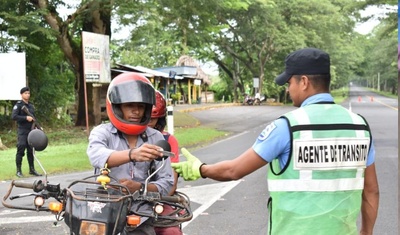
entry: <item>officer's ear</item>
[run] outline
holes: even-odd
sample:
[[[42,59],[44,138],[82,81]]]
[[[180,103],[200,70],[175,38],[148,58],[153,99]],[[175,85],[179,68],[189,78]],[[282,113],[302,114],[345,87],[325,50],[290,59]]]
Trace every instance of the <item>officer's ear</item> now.
[[[311,85],[311,81],[309,77],[306,75],[301,75],[300,79],[299,80],[299,85],[301,89],[301,90],[305,90],[309,89]]]

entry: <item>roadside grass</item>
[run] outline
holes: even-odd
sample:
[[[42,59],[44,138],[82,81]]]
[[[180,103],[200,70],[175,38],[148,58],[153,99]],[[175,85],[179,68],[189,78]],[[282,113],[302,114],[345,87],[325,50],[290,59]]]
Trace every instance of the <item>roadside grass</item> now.
[[[92,169],[86,153],[88,142],[86,131],[79,127],[70,127],[56,130],[52,129],[45,130],[49,140],[48,146],[45,150],[36,152],[36,156],[39,160],[48,174],[51,175],[65,173],[86,171]],[[186,113],[180,112],[174,112],[174,135],[178,140],[180,147],[185,147],[189,149],[201,146],[226,135],[227,133],[209,128],[200,126],[199,121]],[[16,171],[15,161],[16,147],[10,147],[6,150],[0,151],[0,164],[3,168],[0,172],[0,180],[18,179],[15,175]],[[5,146],[15,146],[16,132],[0,133],[4,144],[6,139],[8,144]],[[30,177],[28,163],[24,155],[22,166],[22,171],[25,177]],[[40,173],[44,173],[36,161],[35,162],[35,168]]]
[[[333,90],[331,91],[331,95],[332,95],[336,104],[340,104],[348,98],[348,94],[349,90],[348,87],[344,87],[339,89]]]
[[[50,143],[46,149],[42,151],[36,151],[35,154],[48,174],[51,175],[55,174],[90,170],[91,168],[86,152],[87,145],[87,141],[85,138],[82,142],[73,144],[55,146]],[[15,175],[16,171],[15,160],[16,148],[11,148],[0,152],[0,163],[2,167],[0,174],[0,180],[18,179]],[[28,163],[24,155],[22,166],[22,172],[25,177],[30,177]],[[43,174],[42,170],[35,160],[35,168],[37,172]]]
[[[179,145],[180,148],[184,147],[188,149],[193,149],[204,146],[219,139],[228,135],[228,133],[221,131],[215,130],[211,128],[197,127],[194,127],[190,128],[185,128],[175,129],[174,132],[175,130],[174,136],[177,138]]]
[[[392,98],[396,98],[397,100],[398,96],[397,94],[393,94],[390,92],[379,91],[376,89],[370,88],[366,88],[369,90],[384,96]]]

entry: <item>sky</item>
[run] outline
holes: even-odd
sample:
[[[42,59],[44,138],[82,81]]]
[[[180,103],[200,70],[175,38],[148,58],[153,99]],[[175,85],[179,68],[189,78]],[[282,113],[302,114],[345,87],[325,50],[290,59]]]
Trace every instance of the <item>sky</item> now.
[[[365,35],[369,33],[373,30],[373,28],[377,26],[379,23],[378,17],[382,17],[388,10],[384,8],[372,7],[368,7],[367,9],[361,12],[361,16],[363,17],[374,16],[370,20],[361,24],[360,23],[356,24],[355,31],[361,34],[363,34]],[[393,11],[397,11],[397,7],[396,6],[393,10]]]

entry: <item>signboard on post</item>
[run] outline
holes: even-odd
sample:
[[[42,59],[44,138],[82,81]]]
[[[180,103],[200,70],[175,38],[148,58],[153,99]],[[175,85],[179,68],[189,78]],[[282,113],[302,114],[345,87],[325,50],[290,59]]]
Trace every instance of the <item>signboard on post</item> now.
[[[14,53],[0,53],[0,100],[21,100],[20,89],[26,85],[26,57],[24,52],[20,53],[12,52]]]
[[[83,63],[84,74],[86,82],[99,83],[110,83],[111,79],[110,53],[109,50],[109,36],[105,35],[88,32],[82,31]]]
[[[259,78],[253,78],[253,88],[259,88]]]

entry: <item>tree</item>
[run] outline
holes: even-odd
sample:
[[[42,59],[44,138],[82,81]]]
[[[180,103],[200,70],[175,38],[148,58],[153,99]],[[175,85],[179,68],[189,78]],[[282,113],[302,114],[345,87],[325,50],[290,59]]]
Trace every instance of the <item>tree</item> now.
[[[75,81],[76,99],[78,103],[77,117],[75,125],[85,125],[85,100],[83,99],[85,91],[83,84],[85,81],[83,73],[83,64],[81,44],[81,32],[86,31],[106,35],[111,35],[111,13],[113,4],[112,0],[107,1],[103,0],[83,1],[76,11],[63,20],[57,11],[57,7],[63,4],[58,1],[50,2],[47,0],[31,0],[30,3],[36,8],[50,28],[57,32],[55,36],[58,44],[72,68],[76,79]],[[89,120],[94,124],[98,124],[101,122],[100,117],[100,107],[93,107],[93,103],[88,102],[90,116]],[[88,86],[88,101],[92,101],[94,86]]]
[[[32,93],[31,101],[35,104],[37,111],[36,115],[40,121],[48,125],[69,124],[70,119],[64,115],[60,115],[59,108],[65,108],[70,101],[71,95],[71,75],[68,70],[68,66],[64,61],[63,55],[60,50],[54,42],[54,32],[50,29],[45,27],[41,18],[34,10],[33,6],[23,1],[6,1],[0,7],[0,16],[1,20],[0,29],[2,36],[0,39],[0,51],[4,53],[15,51],[20,52],[25,52],[26,56],[26,72],[28,80],[28,86],[30,86]],[[4,119],[4,127],[10,127],[11,120],[9,117]],[[12,101],[1,101],[2,105],[6,107],[12,107]],[[57,74],[57,79],[53,79],[55,74]]]
[[[397,26],[397,18],[390,13],[382,28],[374,35],[363,36],[354,32],[355,21],[363,20],[358,11],[372,4],[377,4],[381,6],[394,5],[395,1],[361,1],[343,0],[339,1],[319,0],[290,0],[286,1],[272,0],[201,0],[197,1],[183,0],[97,0],[83,1],[74,5],[68,5],[62,1],[34,0],[26,1],[4,0],[0,8],[0,31],[3,35],[0,39],[0,47],[4,52],[11,49],[29,51],[29,56],[52,67],[29,65],[31,70],[38,69],[37,73],[32,73],[39,78],[43,74],[50,79],[50,75],[71,70],[73,82],[78,113],[75,125],[84,125],[85,120],[84,91],[81,42],[81,31],[87,31],[111,36],[111,19],[117,20],[118,25],[131,27],[131,37],[126,40],[112,41],[112,56],[115,61],[152,67],[171,66],[182,55],[187,55],[203,61],[214,60],[220,67],[222,81],[226,83],[227,94],[234,96],[236,101],[247,84],[252,84],[253,77],[260,77],[260,91],[265,94],[279,98],[284,92],[284,87],[279,87],[272,81],[284,68],[283,60],[289,52],[304,47],[318,47],[330,53],[332,64],[332,89],[347,85],[348,80],[378,72],[366,70],[382,66],[391,67],[383,62],[389,49],[373,46],[379,42],[391,43]],[[100,107],[93,105],[91,101],[99,99],[97,90],[89,85],[87,90],[91,125],[100,122]],[[368,58],[371,48],[382,63],[374,65]],[[64,19],[59,12],[62,6],[75,11]],[[386,84],[390,84],[392,73],[381,73]],[[36,79],[38,86],[49,81]],[[59,58],[63,55],[69,66]],[[67,87],[69,83],[63,83],[52,81]],[[34,54],[36,49],[44,52]],[[65,72],[67,81],[71,77]],[[40,36],[44,36],[46,40],[40,40]],[[54,49],[55,42],[59,49]],[[372,40],[376,36],[379,40]],[[57,75],[56,80],[62,77]]]

